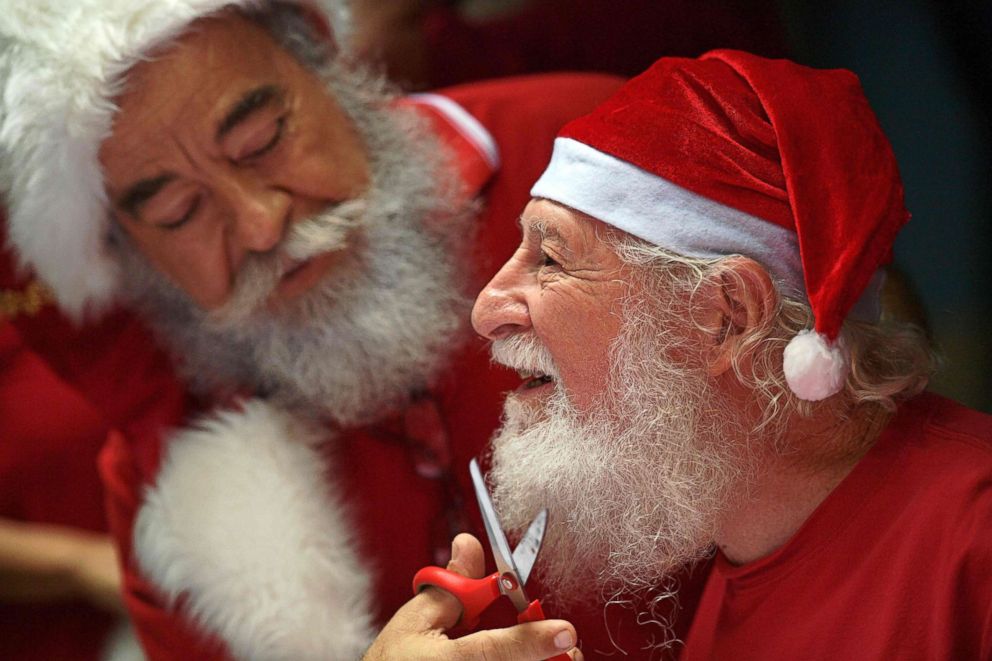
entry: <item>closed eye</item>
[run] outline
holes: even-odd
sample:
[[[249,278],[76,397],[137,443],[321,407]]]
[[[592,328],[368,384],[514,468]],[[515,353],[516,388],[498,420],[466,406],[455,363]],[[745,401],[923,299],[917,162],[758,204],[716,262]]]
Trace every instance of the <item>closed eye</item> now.
[[[235,160],[240,161],[248,161],[258,159],[274,149],[279,143],[283,135],[286,121],[286,116],[281,116],[274,123],[270,134],[263,133],[255,142],[261,142],[261,146],[255,146],[249,143],[245,148],[246,152],[241,155]]]
[[[173,231],[179,229],[192,219],[199,208],[202,198],[198,195],[190,205],[182,217],[175,220],[162,223],[156,223],[156,225],[162,229],[169,231]]]

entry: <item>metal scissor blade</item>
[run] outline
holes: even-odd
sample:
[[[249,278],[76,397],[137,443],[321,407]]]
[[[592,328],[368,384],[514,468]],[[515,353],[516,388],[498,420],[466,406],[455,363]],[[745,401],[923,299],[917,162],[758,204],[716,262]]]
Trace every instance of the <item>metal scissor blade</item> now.
[[[469,466],[473,484],[483,520],[493,553],[496,566],[501,576],[500,585],[501,591],[508,596],[519,613],[527,609],[529,603],[522,589],[522,582],[514,564],[514,559],[507,540],[500,524],[477,462],[472,458]],[[512,584],[508,585],[504,578],[508,574],[512,575]]]
[[[546,509],[542,509],[531,523],[512,554],[513,563],[517,569],[521,584],[526,585],[542,544],[547,522],[548,513]]]

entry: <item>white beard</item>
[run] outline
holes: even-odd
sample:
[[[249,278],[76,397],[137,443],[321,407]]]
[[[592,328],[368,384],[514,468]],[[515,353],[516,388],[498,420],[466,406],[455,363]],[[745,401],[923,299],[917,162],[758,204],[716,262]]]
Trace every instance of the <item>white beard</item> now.
[[[527,405],[510,395],[505,406],[503,427],[494,439],[491,477],[497,509],[505,526],[520,532],[543,506],[549,509],[549,525],[537,569],[550,599],[564,606],[598,595],[604,604],[641,596],[663,597],[673,587],[668,579],[677,568],[708,555],[720,515],[745,485],[750,471],[746,449],[728,440],[745,438],[742,425],[699,369],[675,365],[665,355],[674,341],[664,323],[650,324],[635,315],[636,321],[626,321],[611,358],[613,367],[599,405],[589,414],[577,412],[557,381],[552,395],[539,406]],[[550,356],[535,337],[530,335],[494,342],[495,360],[525,371],[552,374]]]
[[[130,279],[130,297],[174,348],[185,374],[203,391],[214,392],[248,387],[293,406],[302,406],[346,425],[368,422],[403,404],[411,393],[427,387],[449,357],[467,318],[468,302],[457,283],[462,281],[458,246],[470,244],[468,223],[473,210],[458,200],[457,177],[443,149],[410,109],[389,108],[381,82],[331,66],[326,74],[331,92],[356,124],[367,146],[373,178],[364,197],[343,203],[310,220],[297,223],[280,246],[270,253],[253,256],[239,273],[232,297],[224,307],[207,314],[148,264],[123,236],[118,236],[119,252]],[[300,297],[267,311],[263,304],[282,273],[286,256],[302,259],[331,249],[340,250],[340,257],[326,278]]]

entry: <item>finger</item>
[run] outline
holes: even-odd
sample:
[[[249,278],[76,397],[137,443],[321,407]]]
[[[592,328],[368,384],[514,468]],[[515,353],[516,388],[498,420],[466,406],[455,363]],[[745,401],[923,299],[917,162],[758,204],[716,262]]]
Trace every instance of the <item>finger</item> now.
[[[458,657],[471,661],[540,661],[568,651],[575,647],[576,635],[575,630],[570,623],[560,620],[548,620],[537,622],[526,623],[503,629],[481,631],[452,641],[458,652]],[[581,654],[576,658],[582,659]]]
[[[397,631],[420,634],[448,630],[456,624],[461,616],[463,608],[461,603],[451,593],[439,588],[428,586],[423,589],[413,598],[401,607],[395,614],[390,622],[390,626]]]
[[[455,596],[443,589],[434,587],[426,587],[397,613],[404,628],[411,631],[424,632],[434,629],[447,630],[456,625],[463,613],[463,605]],[[452,558],[446,567],[449,571],[472,578],[482,577],[484,570],[484,559],[481,545],[474,536],[463,533],[456,536],[452,542],[451,553]]]
[[[449,570],[471,578],[481,578],[485,572],[485,558],[482,546],[478,539],[467,533],[461,533],[455,537],[452,543],[452,557],[447,566]]]
[[[568,652],[568,655],[572,661],[584,661],[584,657],[581,651],[577,648],[573,648],[572,650]]]

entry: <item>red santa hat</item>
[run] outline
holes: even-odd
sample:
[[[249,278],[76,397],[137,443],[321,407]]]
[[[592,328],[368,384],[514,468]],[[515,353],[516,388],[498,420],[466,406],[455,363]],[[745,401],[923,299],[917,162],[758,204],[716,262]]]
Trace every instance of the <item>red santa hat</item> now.
[[[589,114],[566,125],[560,132],[548,167],[530,194],[562,203],[652,243],[689,257],[711,258],[739,254],[764,264],[784,294],[808,300],[816,325],[792,338],[784,352],[784,374],[791,390],[801,399],[818,401],[843,389],[850,360],[838,335],[848,315],[878,318],[879,267],[889,262],[895,235],[908,218],[895,158],[854,74],[843,70],[816,70],[784,60],[769,60],[741,52],[720,49],[696,59],[663,58]]]
[[[127,71],[155,48],[182,34],[192,22],[232,6],[255,11],[273,3],[269,0],[28,0],[6,3],[0,14],[0,185],[8,211],[8,239],[22,266],[31,269],[50,287],[63,310],[76,319],[105,308],[115,301],[121,277],[116,262],[107,252],[108,206],[98,153],[101,142],[111,133],[115,97],[120,91]],[[306,8],[308,16],[340,43],[348,28],[347,0],[284,0],[282,4],[294,4]]]

